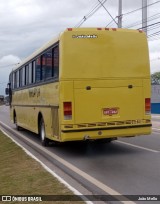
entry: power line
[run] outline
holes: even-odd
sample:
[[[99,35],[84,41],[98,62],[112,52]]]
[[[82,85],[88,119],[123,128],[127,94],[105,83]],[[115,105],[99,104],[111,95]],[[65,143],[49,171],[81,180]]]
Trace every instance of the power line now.
[[[75,25],[75,27],[79,27],[90,17],[101,7],[103,7],[106,11],[108,15],[112,18],[112,22],[111,20],[106,26],[107,27],[113,23],[113,22],[117,24],[116,20],[117,16],[114,19],[113,17],[104,5],[105,4],[107,0],[98,0],[99,2],[99,3],[95,5],[93,9],[86,15],[85,15],[79,23]],[[160,0],[158,1],[157,1],[153,3],[146,5],[148,6],[142,7],[141,7],[137,9],[124,13],[123,16],[125,16],[133,13],[143,9],[144,8],[149,7],[158,3],[160,3]],[[139,23],[140,22],[136,22],[139,24],[134,25],[136,24],[133,24],[129,26],[126,27],[128,28],[141,24],[141,22]],[[154,16],[158,15],[160,14],[156,14],[156,15],[153,15],[153,17],[154,18]],[[154,19],[150,19],[150,21],[153,20],[154,20]],[[150,18],[152,18],[151,16]],[[156,16],[155,18],[156,19]],[[147,22],[147,19],[146,20]]]
[[[92,16],[95,12],[99,10],[99,8],[102,6],[99,2],[97,3],[96,4],[92,10],[82,18],[82,20],[73,27],[77,27],[76,28],[81,26],[86,20]],[[105,2],[109,0],[107,0],[103,0],[102,3],[102,4],[107,3]]]
[[[160,13],[153,15],[149,17],[146,19],[145,18],[145,23],[147,20],[147,22],[155,20],[159,18],[160,18]],[[142,24],[142,21],[137,21],[137,22],[124,26],[126,28],[131,28]]]
[[[160,22],[157,22],[152,24],[139,28],[138,27],[138,31],[140,29],[147,28],[151,26],[153,26],[159,24],[160,24]]]
[[[125,16],[133,13],[143,9],[144,8],[146,8],[154,5],[158,3],[160,3],[160,0],[158,1],[157,1],[153,3],[149,4],[146,6],[144,6],[140,8],[133,10],[123,14],[123,16]],[[152,16],[148,17],[150,18],[142,19],[144,20],[144,24],[146,22],[152,21],[159,18],[160,17],[160,13],[159,13],[157,14],[156,14]],[[127,26],[125,26],[125,28],[129,28],[137,26],[143,23],[140,21],[138,21],[134,23]],[[154,27],[149,28],[148,32],[149,31],[160,27],[158,25],[156,26],[157,23],[152,25],[146,26],[141,27],[143,28],[139,28],[137,29],[142,29],[155,25]]]
[[[160,31],[158,31],[149,35],[147,36],[149,37],[156,36],[160,34]]]
[[[154,27],[149,29],[149,31],[154,30],[160,28],[160,23],[159,25],[155,25]]]
[[[110,21],[106,26],[107,27],[112,24],[115,20],[117,17],[117,15],[114,19],[114,20]],[[116,24],[117,24],[117,23],[116,22]]]
[[[155,41],[160,39],[159,36],[160,36],[160,32],[159,34],[157,34],[154,36],[152,36],[148,37],[148,41]]]
[[[128,15],[132,13],[136,12],[143,9],[144,8],[149,7],[158,3],[160,3],[160,0],[158,1],[157,1],[151,4],[149,4],[146,6],[133,10],[123,14],[123,16]]]
[[[93,16],[93,14],[97,12],[102,6],[103,5],[104,7],[104,4],[109,0],[103,0],[101,1],[97,0],[99,1],[90,12],[83,17],[80,22],[75,25],[74,27],[78,28],[79,27],[89,18],[92,16]]]
[[[160,0],[158,1],[157,1],[151,4],[146,5],[148,6],[137,8],[139,9],[132,10],[121,15],[124,17],[125,16],[133,13],[143,9],[144,8],[149,7],[158,3],[160,3]],[[126,28],[130,28],[135,26],[138,25],[142,24],[142,21],[138,21],[137,23],[139,24],[132,24],[124,27]],[[108,27],[111,23],[112,25],[113,21],[115,21],[115,20],[117,17],[117,15],[114,19],[114,20],[112,18],[112,21],[111,21],[105,26]],[[160,14],[155,14],[157,15],[153,15],[153,16],[160,15]],[[147,19],[146,20],[147,22]]]
[[[104,5],[105,4],[101,4],[103,3],[99,0],[98,0],[102,6],[106,11],[112,19],[117,25],[118,27],[118,24],[115,20],[110,13],[106,8]]]
[[[155,31],[157,32],[151,33],[151,34],[147,36],[149,41],[158,40],[159,40],[160,32],[160,31]]]

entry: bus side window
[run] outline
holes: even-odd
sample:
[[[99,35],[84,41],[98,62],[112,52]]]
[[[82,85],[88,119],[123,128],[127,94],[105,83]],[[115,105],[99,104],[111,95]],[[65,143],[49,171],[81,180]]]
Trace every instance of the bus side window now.
[[[17,88],[17,75],[15,71],[14,74],[14,88]]]
[[[57,46],[53,48],[53,70],[52,75],[54,78],[58,78],[59,76],[59,47]]]
[[[45,75],[45,78],[48,79],[52,77],[52,50],[51,49],[49,50],[45,53],[46,57],[45,59],[46,59]]]
[[[23,75],[23,70],[22,67],[19,71],[19,81],[20,79],[19,83],[20,87],[22,87]]]
[[[46,54],[43,54],[41,57],[42,71],[42,80],[46,79],[45,78],[45,74],[46,64]]]
[[[23,67],[22,70],[22,86],[25,86],[25,67]]]
[[[41,57],[42,67],[42,80],[44,80],[48,79],[52,77],[52,50],[50,50],[46,51]]]
[[[35,70],[36,68],[35,74],[35,78],[36,82],[37,82],[41,81],[42,75],[41,62],[41,57],[38,57],[36,60],[36,66]]]
[[[29,66],[27,64],[25,67],[25,85],[28,85],[29,81]]]
[[[16,88],[15,87],[15,72],[13,72],[12,77],[13,78],[13,82],[12,89]]]
[[[17,83],[16,88],[19,88],[19,70],[17,70],[16,73],[16,81]]]
[[[29,84],[33,83],[32,82],[32,71],[33,67],[32,69],[32,63],[29,63]]]
[[[32,83],[35,83],[35,72],[36,64],[35,59],[32,63]]]

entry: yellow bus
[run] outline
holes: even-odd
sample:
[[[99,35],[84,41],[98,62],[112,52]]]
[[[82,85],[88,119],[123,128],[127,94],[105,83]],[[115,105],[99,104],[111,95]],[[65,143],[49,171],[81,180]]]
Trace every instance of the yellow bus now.
[[[151,134],[151,128],[150,101],[151,94],[149,58],[147,41],[145,33],[141,31],[135,30],[108,28],[68,28],[56,38],[47,43],[16,67],[10,74],[9,87],[8,91],[10,94],[10,111],[12,121],[16,124],[17,128],[21,127],[41,135],[42,145],[46,146],[49,140],[60,142],[90,140],[105,140],[110,141],[120,137],[126,137]]]

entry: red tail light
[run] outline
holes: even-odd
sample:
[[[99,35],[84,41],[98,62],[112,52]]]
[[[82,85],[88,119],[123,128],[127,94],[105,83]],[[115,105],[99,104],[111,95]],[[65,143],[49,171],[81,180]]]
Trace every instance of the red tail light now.
[[[71,120],[72,118],[72,102],[64,102],[63,105],[64,115],[64,119],[67,120]]]
[[[151,113],[151,99],[149,98],[145,98],[145,114],[147,115]]]

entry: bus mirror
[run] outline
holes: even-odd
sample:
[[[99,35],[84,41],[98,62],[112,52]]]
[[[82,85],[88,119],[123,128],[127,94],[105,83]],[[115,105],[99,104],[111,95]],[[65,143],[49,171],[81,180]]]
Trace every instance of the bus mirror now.
[[[5,90],[5,94],[8,95],[9,95],[9,88],[6,88]]]

